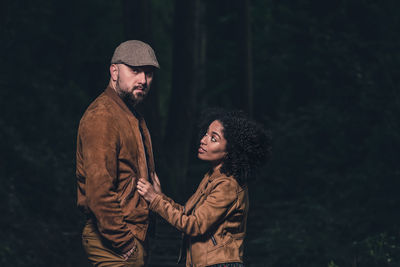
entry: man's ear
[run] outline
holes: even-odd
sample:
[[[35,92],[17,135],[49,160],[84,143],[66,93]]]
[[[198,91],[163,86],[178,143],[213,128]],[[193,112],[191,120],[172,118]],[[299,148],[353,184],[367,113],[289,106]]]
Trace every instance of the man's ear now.
[[[111,64],[110,67],[110,74],[111,78],[113,81],[117,81],[118,77],[118,72],[119,70],[117,65],[115,64]]]

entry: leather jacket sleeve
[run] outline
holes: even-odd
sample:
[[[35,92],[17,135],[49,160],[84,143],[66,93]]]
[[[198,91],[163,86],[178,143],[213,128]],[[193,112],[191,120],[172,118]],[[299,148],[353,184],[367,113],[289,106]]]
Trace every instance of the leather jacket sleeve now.
[[[195,208],[190,215],[186,215],[183,210],[177,209],[160,195],[159,195],[150,203],[150,208],[157,213],[175,227],[187,235],[192,236],[204,235],[212,226],[226,218],[229,214],[229,212],[237,199],[237,187],[228,179],[219,179],[208,186],[213,186],[210,192],[206,197],[202,204]]]
[[[99,231],[102,236],[111,242],[112,246],[123,254],[134,246],[134,240],[132,232],[128,228],[123,217],[120,205],[114,185],[117,178],[117,171],[118,151],[120,144],[118,127],[115,121],[106,113],[98,113],[90,115],[81,123],[79,131],[80,135],[79,142],[81,142],[81,151],[83,164],[86,174],[86,189],[87,205],[89,210],[96,218]]]

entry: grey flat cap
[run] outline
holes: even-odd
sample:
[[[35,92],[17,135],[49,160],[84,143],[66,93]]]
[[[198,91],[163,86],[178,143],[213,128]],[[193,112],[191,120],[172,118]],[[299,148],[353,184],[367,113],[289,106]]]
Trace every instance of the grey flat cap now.
[[[152,48],[147,44],[141,41],[137,40],[131,40],[121,43],[115,50],[113,56],[111,60],[111,64],[118,64],[123,63],[132,66],[147,66],[145,65],[153,66],[157,68],[160,68],[154,52]]]

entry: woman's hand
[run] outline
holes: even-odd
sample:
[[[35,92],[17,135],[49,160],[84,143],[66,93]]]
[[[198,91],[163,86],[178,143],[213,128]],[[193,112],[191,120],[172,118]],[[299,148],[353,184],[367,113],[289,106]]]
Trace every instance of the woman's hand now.
[[[144,197],[144,199],[150,203],[151,203],[153,199],[157,196],[157,193],[154,188],[149,182],[142,178],[138,180],[137,187],[137,188],[140,195]]]
[[[156,173],[154,171],[151,175],[152,180],[154,189],[157,193],[162,193],[160,182]]]

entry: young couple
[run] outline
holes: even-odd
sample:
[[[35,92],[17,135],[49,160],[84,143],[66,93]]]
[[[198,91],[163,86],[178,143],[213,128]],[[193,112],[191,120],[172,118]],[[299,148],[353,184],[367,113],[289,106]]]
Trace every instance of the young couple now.
[[[88,108],[80,121],[77,144],[77,162],[78,206],[86,216],[86,223],[82,235],[82,241],[89,260],[94,266],[145,266],[147,262],[147,251],[148,247],[146,235],[150,224],[149,211],[155,212],[184,234],[183,251],[187,266],[243,266],[243,241],[245,236],[247,215],[249,206],[247,181],[254,176],[256,169],[267,161],[270,151],[270,138],[263,128],[240,112],[220,110],[210,110],[204,117],[198,151],[198,158],[208,162],[210,167],[196,191],[184,205],[179,205],[162,193],[160,182],[155,172],[150,135],[143,118],[135,109],[136,104],[140,103],[148,93],[153,77],[154,68],[159,68],[153,49],[141,41],[132,40],[123,43],[117,47],[111,60],[110,73],[111,78],[108,87]]]

